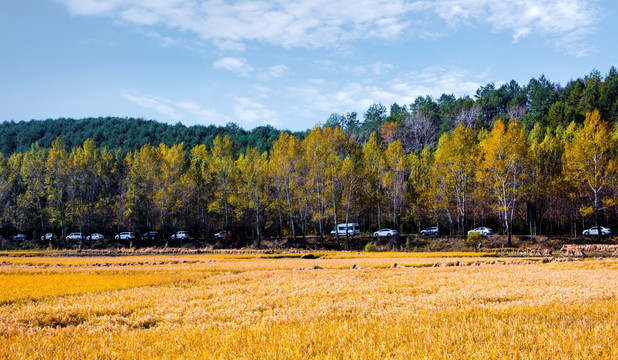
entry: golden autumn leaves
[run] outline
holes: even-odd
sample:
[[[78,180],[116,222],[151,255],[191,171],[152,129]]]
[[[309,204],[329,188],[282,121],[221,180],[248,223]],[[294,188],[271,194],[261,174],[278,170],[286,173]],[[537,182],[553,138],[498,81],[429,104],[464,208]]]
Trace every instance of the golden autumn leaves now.
[[[201,144],[186,150],[183,144],[147,146],[127,154],[100,149],[90,140],[67,152],[59,140],[49,150],[33,145],[28,152],[15,154],[0,163],[0,193],[3,217],[17,228],[44,233],[46,229],[94,231],[110,233],[123,229],[167,231],[190,230],[196,238],[205,238],[215,230],[237,227],[245,228],[259,247],[264,234],[297,238],[310,234],[327,235],[335,222],[361,222],[364,231],[387,226],[414,230],[422,224],[442,222],[453,234],[487,221],[499,220],[506,234],[512,235],[514,222],[523,219],[523,203],[534,203],[544,221],[567,223],[577,220],[574,216],[595,216],[600,209],[614,206],[618,197],[616,174],[618,131],[595,111],[588,114],[583,124],[572,124],[566,128],[544,129],[538,125],[528,133],[517,120],[495,122],[490,130],[475,131],[462,125],[441,137],[436,148],[408,154],[398,139],[375,132],[362,144],[339,128],[315,127],[302,139],[283,132],[268,152],[261,153],[255,148],[240,149],[227,137],[216,137],[211,148]],[[382,134],[392,134],[391,123]]]

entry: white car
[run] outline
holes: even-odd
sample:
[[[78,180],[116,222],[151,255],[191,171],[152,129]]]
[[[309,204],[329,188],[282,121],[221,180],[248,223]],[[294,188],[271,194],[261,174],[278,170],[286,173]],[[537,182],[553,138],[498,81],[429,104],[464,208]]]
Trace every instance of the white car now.
[[[89,240],[94,240],[92,241],[103,240],[104,238],[104,236],[102,234],[98,233],[93,233],[86,238]]]
[[[436,226],[432,226],[434,227],[430,227],[419,232],[423,236],[438,236],[439,234],[439,228]]]
[[[47,233],[43,236],[41,236],[41,241],[52,241],[55,237],[56,236],[52,233]]]
[[[189,233],[186,231],[179,231],[172,235],[172,239],[181,240],[188,240],[189,238]]]
[[[350,236],[359,235],[360,233],[360,228],[358,223],[344,223],[336,225],[338,226],[330,232],[331,236],[335,236],[337,235],[342,236],[346,236],[346,234]]]
[[[72,241],[79,240],[83,240],[84,238],[84,237],[81,232],[75,232],[77,233],[72,233],[67,236],[66,235],[66,240],[74,240]]]
[[[398,231],[396,230],[385,228],[386,229],[381,229],[373,233],[374,237],[389,237],[398,235]]]
[[[135,234],[132,232],[121,232],[115,236],[115,240],[135,240]]]
[[[587,229],[582,232],[582,235],[587,236],[596,236],[598,235],[598,231],[597,227],[592,227],[594,228]],[[610,228],[605,228],[607,227],[600,226],[601,234],[602,236],[611,235],[612,233]]]
[[[223,230],[219,232],[214,234],[214,238],[219,240],[222,239],[226,238],[226,237],[230,236],[231,232],[232,231],[230,231]]]
[[[493,230],[491,228],[483,227],[479,227],[468,231],[467,234],[478,233],[485,236],[494,234]]]

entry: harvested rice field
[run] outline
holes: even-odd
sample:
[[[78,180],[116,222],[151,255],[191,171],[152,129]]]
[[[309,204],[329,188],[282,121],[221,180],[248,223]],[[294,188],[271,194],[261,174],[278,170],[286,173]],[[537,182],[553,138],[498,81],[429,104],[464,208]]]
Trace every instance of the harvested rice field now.
[[[296,255],[215,254],[97,257],[49,256],[38,254],[25,257],[4,253],[0,260],[0,359],[53,359],[76,358],[99,359],[417,359],[618,359],[618,259],[612,258],[569,261],[495,257],[491,254],[469,253],[412,254],[408,253],[319,253],[317,259],[301,259]]]

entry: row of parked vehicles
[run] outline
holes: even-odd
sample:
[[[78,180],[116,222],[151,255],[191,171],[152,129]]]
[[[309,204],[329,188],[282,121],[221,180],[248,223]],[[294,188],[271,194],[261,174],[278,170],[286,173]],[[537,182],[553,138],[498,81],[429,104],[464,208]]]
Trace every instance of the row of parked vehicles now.
[[[133,232],[121,232],[115,236],[115,240],[127,240],[131,241],[136,239],[136,234]],[[189,232],[185,231],[178,231],[171,235],[171,239],[176,240],[188,240],[190,237]],[[140,235],[141,240],[155,239],[159,239],[161,237],[157,231],[150,231]]]
[[[398,235],[397,230],[390,229],[384,228],[386,229],[381,229],[373,233],[373,237],[390,237]],[[436,225],[431,227],[427,228],[420,231],[420,236],[439,236],[440,234],[439,228]],[[494,233],[492,229],[485,227],[479,227],[468,231],[468,234],[474,233],[478,233],[482,235],[490,235]]]
[[[336,226],[330,233],[331,236],[354,236],[360,234],[360,227],[358,223],[343,223]],[[73,241],[81,241],[85,240],[92,241],[104,240],[104,235],[97,233],[93,233],[87,236],[80,232],[75,232],[66,236],[66,240]],[[372,233],[374,237],[393,237],[399,234],[397,230],[387,228],[383,228]],[[132,241],[136,239],[136,232],[122,232],[114,236],[114,240]],[[468,235],[475,233],[485,236],[494,234],[493,229],[486,227],[477,227],[467,232]],[[420,231],[420,236],[439,236],[440,232],[438,226],[433,226]],[[143,241],[150,240],[160,240],[161,238],[157,231],[151,231],[142,234],[138,237]],[[188,231],[177,231],[169,237],[173,240],[189,240],[190,236]],[[596,226],[582,231],[582,236],[598,236],[598,230]],[[223,230],[215,234],[214,239],[219,240],[224,239],[230,236],[232,232]],[[53,233],[47,233],[40,237],[41,241],[51,241],[57,239]],[[607,236],[612,234],[611,228],[600,226],[601,236]],[[18,234],[12,237],[15,240],[26,240],[25,234]]]
[[[374,232],[373,237],[390,237],[398,235],[398,231],[393,229],[384,228]],[[478,227],[467,231],[468,235],[476,233],[486,236],[495,234],[492,228],[486,227]],[[438,226],[433,226],[420,231],[420,236],[439,236],[440,232]],[[581,231],[583,236],[597,236],[599,231],[596,226],[595,227]],[[336,230],[331,231],[331,235],[334,236],[338,231],[340,236],[346,234],[346,228],[350,229],[344,224],[339,224]],[[612,234],[611,228],[600,226],[601,236],[607,236]],[[356,235],[360,233],[359,231],[348,230],[349,235]],[[354,229],[358,228],[358,224],[354,223]]]
[[[95,241],[104,240],[105,236],[97,232],[86,236],[83,232],[75,232],[69,234],[64,238],[68,241],[84,241],[82,240]],[[122,232],[114,236],[114,240],[126,240],[131,241],[136,239],[136,233],[132,232]],[[179,231],[171,235],[171,239],[178,240],[188,240],[190,236],[187,231]],[[142,234],[138,237],[142,240],[155,239],[159,239],[159,233],[155,231],[151,231]],[[52,233],[47,233],[40,237],[41,241],[51,241],[56,239],[56,235]],[[20,234],[25,240],[25,235]]]

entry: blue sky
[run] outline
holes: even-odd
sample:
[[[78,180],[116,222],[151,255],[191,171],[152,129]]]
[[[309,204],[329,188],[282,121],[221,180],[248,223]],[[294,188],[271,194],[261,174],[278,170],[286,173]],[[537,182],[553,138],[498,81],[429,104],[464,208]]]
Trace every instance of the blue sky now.
[[[359,112],[360,117],[372,103],[409,105],[417,96],[473,95],[479,86],[492,82],[498,84],[514,79],[522,85],[541,74],[562,85],[597,68],[604,76],[611,66],[618,66],[618,1],[585,0],[350,0],[232,1],[170,0],[7,0],[0,2],[0,120],[23,120],[68,117],[76,118],[105,116],[138,117],[171,123],[218,125],[234,122],[247,129],[266,124],[284,129],[305,130],[325,121],[331,113]]]

